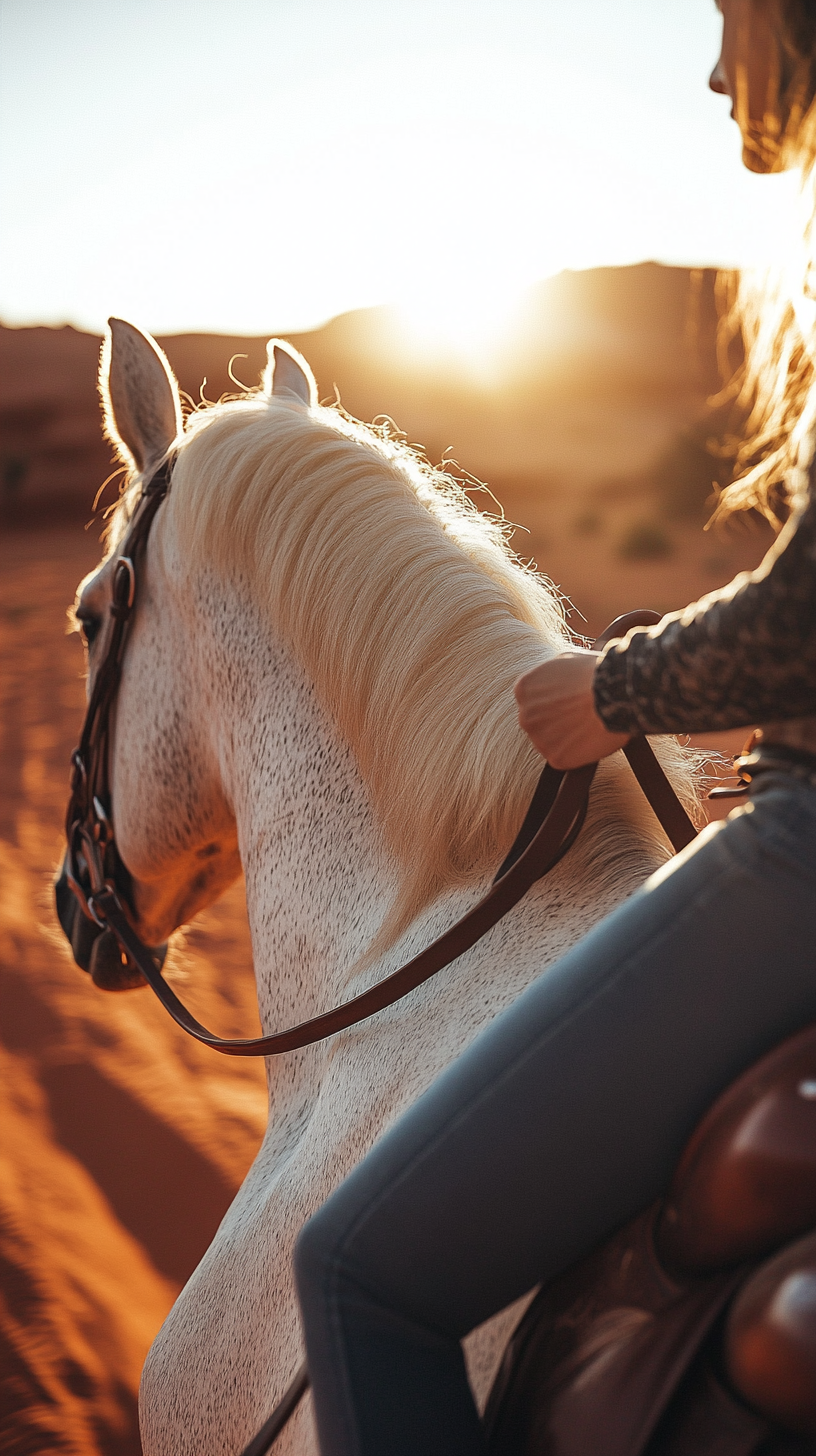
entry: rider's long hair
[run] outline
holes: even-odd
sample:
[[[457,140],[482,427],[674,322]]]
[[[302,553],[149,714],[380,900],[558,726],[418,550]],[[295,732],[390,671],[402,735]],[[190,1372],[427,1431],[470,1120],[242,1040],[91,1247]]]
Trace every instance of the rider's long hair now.
[[[776,54],[772,57],[770,93],[762,126],[747,125],[747,87],[744,75],[737,74],[736,116],[743,121],[744,161],[756,172],[781,171],[793,166],[800,168],[805,218],[802,241],[784,266],[761,275],[744,273],[726,303],[721,336],[726,345],[739,329],[745,346],[745,360],[730,387],[748,421],[736,451],[735,480],[721,495],[717,514],[755,507],[778,525],[806,490],[816,424],[816,0],[771,0],[775,7]]]

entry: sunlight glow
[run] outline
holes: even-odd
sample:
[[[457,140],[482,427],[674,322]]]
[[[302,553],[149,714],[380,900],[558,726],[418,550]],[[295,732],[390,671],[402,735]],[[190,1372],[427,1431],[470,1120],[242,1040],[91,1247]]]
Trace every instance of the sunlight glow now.
[[[522,289],[503,286],[489,276],[467,286],[444,284],[439,279],[397,300],[397,312],[405,334],[406,349],[428,361],[454,361],[475,376],[489,376],[505,342],[510,338],[520,305]]]
[[[705,89],[722,24],[711,0],[577,0],[562,6],[539,0],[414,0],[409,7],[368,0],[244,0],[237,9],[215,0],[197,0],[193,25],[188,0],[70,0],[0,0],[0,315],[5,323],[72,322],[98,331],[113,312],[161,334],[197,330],[255,334],[311,328],[344,311],[394,301],[403,305],[407,347],[485,368],[501,343],[515,292],[556,271],[655,260],[685,264],[761,264],[777,257],[786,232],[786,177],[758,177],[741,169],[739,137],[724,100]]]

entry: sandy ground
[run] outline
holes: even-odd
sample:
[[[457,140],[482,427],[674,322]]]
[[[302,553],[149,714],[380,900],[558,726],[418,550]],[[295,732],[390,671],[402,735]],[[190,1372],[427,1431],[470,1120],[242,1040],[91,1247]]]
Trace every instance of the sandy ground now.
[[[265,1091],[262,1065],[222,1060],[177,1033],[148,992],[104,996],[72,964],[51,910],[51,877],[59,856],[69,753],[78,735],[83,699],[81,648],[76,637],[66,638],[65,610],[78,580],[98,558],[98,546],[79,526],[54,533],[7,534],[0,544],[0,692],[3,698],[0,767],[0,1258],[0,1449],[5,1453],[59,1452],[137,1454],[135,1395],[144,1354],[168,1307],[205,1249],[255,1152],[265,1123]],[[253,1034],[257,1021],[242,889],[239,885],[186,932],[174,956],[177,976],[198,1012],[228,1034]]]
[[[143,1354],[174,1297],[207,1245],[258,1146],[266,1116],[263,1071],[257,1063],[221,1059],[181,1035],[146,991],[107,997],[74,967],[56,926],[49,887],[60,852],[69,753],[78,735],[83,698],[81,649],[77,638],[66,636],[66,610],[76,584],[99,557],[95,534],[66,523],[61,529],[7,531],[0,542],[0,693],[2,697],[2,752],[0,756],[0,1205],[0,1448],[5,1453],[67,1452],[75,1456],[137,1456],[135,1397]],[[672,528],[670,554],[660,560],[624,561],[618,546],[632,521],[649,514],[648,500],[608,503],[509,492],[502,500],[508,516],[531,529],[515,538],[520,554],[534,556],[585,615],[584,632],[595,633],[614,615],[635,606],[677,607],[759,560],[765,540],[749,530],[712,538],[691,525]],[[242,887],[238,886],[178,938],[171,969],[197,1014],[227,1035],[252,1034],[257,1023]]]

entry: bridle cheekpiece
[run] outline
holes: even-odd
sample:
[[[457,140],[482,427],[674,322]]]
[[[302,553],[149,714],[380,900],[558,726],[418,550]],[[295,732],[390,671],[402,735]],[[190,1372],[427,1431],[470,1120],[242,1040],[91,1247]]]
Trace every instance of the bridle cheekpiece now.
[[[114,570],[107,639],[89,698],[79,744],[72,754],[70,794],[65,825],[67,849],[63,876],[57,890],[58,909],[64,926],[64,885],[74,897],[85,923],[74,921],[69,936],[78,962],[90,970],[97,984],[110,989],[144,985],[142,973],[124,948],[111,940],[105,904],[113,895],[120,903],[129,899],[130,877],[118,853],[113,832],[109,775],[111,720],[121,679],[122,663],[137,596],[137,583],[151,526],[170,485],[172,462],[167,459],[146,482],[128,526]]]

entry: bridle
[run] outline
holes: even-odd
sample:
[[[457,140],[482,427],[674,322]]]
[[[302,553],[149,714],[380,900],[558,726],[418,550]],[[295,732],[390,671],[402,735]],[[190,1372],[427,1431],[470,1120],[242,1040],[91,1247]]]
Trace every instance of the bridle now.
[[[597,763],[564,772],[545,764],[522,827],[486,895],[445,933],[400,968],[364,992],[322,1014],[278,1033],[237,1041],[218,1037],[196,1020],[165,981],[161,968],[164,953],[148,947],[137,934],[128,902],[130,877],[116,849],[109,778],[111,725],[150,529],[171,484],[172,463],[167,459],[143,487],[114,567],[108,634],[87,707],[79,745],[72,755],[71,791],[66,818],[67,849],[63,874],[56,887],[58,915],[80,964],[97,956],[103,936],[113,937],[119,962],[119,986],[140,984],[145,979],[178,1025],[199,1041],[224,1054],[243,1057],[277,1055],[311,1044],[360,1022],[396,1002],[457,959],[480,940],[566,854],[582,828]],[[636,736],[623,750],[648,800],[676,851],[684,848],[697,833],[645,738]],[[263,1456],[295,1408],[309,1381],[303,1366],[275,1411],[243,1456]],[[649,626],[660,620],[659,613],[637,610],[616,619],[594,645],[601,646],[635,626]]]
[[[108,927],[102,904],[112,891],[119,911],[129,894],[130,877],[117,851],[113,832],[109,771],[111,716],[116,703],[129,627],[136,602],[137,580],[153,520],[170,486],[171,464],[166,460],[143,488],[129,525],[114,570],[108,635],[86,710],[79,744],[71,756],[71,790],[66,815],[66,852],[63,873],[56,887],[58,915],[79,962],[91,957],[99,947],[97,943]],[[138,963],[119,945],[122,970],[118,987],[142,983]],[[155,955],[148,952],[152,966],[156,965]],[[82,912],[79,922],[71,910]]]

